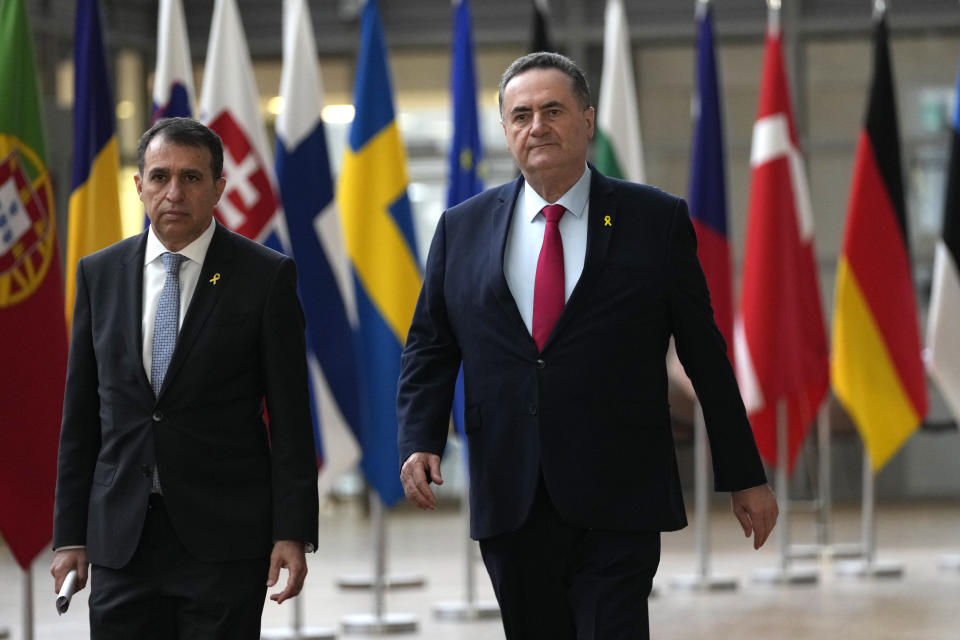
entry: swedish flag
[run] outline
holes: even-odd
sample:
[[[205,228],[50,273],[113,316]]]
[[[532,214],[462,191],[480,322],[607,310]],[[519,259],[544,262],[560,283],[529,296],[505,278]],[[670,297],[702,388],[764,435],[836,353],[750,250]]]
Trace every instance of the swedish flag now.
[[[411,209],[408,198],[405,152],[395,117],[384,37],[376,0],[367,0],[362,12],[361,39],[354,93],[355,114],[343,160],[337,195],[347,249],[354,275],[359,321],[362,394],[367,415],[357,436],[363,452],[361,466],[368,480],[388,507],[403,497],[397,467],[398,454],[395,403],[402,348],[413,314],[422,279],[417,258]]]

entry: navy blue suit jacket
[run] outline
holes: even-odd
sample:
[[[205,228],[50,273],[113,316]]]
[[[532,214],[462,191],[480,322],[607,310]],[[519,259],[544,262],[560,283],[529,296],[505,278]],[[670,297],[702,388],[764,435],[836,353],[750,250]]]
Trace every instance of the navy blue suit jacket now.
[[[85,545],[89,562],[112,568],[122,568],[134,554],[144,522],[154,463],[158,466],[168,514],[184,546],[194,557],[211,561],[266,557],[275,540],[290,539],[317,544],[318,501],[315,457],[308,395],[303,316],[296,293],[296,269],[292,260],[232,232],[217,224],[159,396],[155,397],[142,364],[142,304],[143,263],[147,231],[80,260],[77,271],[77,291],[68,366],[59,454],[54,520],[54,546]],[[264,421],[265,404],[270,416],[269,434]]]
[[[706,283],[696,255],[696,238],[683,200],[651,187],[608,178],[592,168],[586,256],[583,272],[541,353],[523,323],[502,271],[509,222],[523,179],[486,191],[442,214],[427,259],[425,278],[404,351],[398,394],[400,464],[413,452],[443,453],[454,384],[461,361],[464,369],[465,421],[469,452],[471,535],[478,540],[520,527],[534,498],[541,468],[548,493],[561,516],[575,526],[630,531],[672,531],[686,524],[669,414],[665,358],[671,334],[703,407],[712,450],[716,490],[739,490],[763,484],[766,479],[722,337],[715,324]]]

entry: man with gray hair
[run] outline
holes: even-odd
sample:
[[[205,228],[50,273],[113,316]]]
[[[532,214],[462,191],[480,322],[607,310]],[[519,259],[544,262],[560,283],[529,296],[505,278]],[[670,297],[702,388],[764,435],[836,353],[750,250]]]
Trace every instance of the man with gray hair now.
[[[471,536],[477,538],[501,608],[508,639],[632,639],[649,637],[646,602],[659,561],[660,532],[680,529],[686,522],[667,404],[666,352],[671,334],[703,407],[713,455],[716,490],[731,492],[733,511],[757,549],[765,542],[777,519],[777,504],[769,488],[721,335],[714,322],[705,280],[696,255],[696,238],[683,200],[654,188],[609,178],[587,164],[588,144],[594,133],[594,112],[585,75],[570,59],[541,51],[511,63],[500,83],[500,113],[507,144],[523,176],[447,210],[440,218],[427,261],[425,278],[404,351],[398,395],[400,475],[408,498],[424,510],[436,507],[430,483],[442,484],[440,468],[455,381],[462,361],[470,479]]]

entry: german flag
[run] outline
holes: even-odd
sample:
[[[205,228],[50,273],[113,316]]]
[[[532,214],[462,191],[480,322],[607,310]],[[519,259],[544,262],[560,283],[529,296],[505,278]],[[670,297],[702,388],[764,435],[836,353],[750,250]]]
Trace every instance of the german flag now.
[[[835,393],[852,418],[861,434],[875,472],[883,467],[924,419],[928,406],[910,258],[899,147],[899,139],[885,15],[881,11],[875,16],[874,69],[865,124],[857,143],[843,249],[838,264],[832,343],[831,378]]]

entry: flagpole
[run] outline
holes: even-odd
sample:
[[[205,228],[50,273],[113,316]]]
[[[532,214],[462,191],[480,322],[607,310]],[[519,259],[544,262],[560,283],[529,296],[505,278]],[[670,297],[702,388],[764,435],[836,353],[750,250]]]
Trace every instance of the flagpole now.
[[[34,640],[34,615],[33,596],[32,563],[29,567],[22,571],[21,589],[22,599],[22,636],[23,640]]]
[[[370,492],[372,526],[374,535],[374,573],[372,584],[374,599],[374,612],[366,614],[350,614],[340,618],[344,634],[362,634],[375,635],[416,632],[419,628],[416,616],[406,613],[386,613],[385,608],[385,592],[391,586],[398,586],[386,576],[387,550],[386,518],[384,506],[378,494],[371,487]],[[420,579],[418,585],[422,585],[424,580]],[[342,581],[340,586],[345,586]]]
[[[837,575],[849,577],[864,578],[902,578],[904,573],[903,562],[887,560],[881,561],[876,559],[876,524],[875,501],[875,474],[867,446],[864,441],[863,464],[862,513],[861,531],[862,553],[860,559],[852,560],[838,564],[836,568]],[[883,0],[878,0],[881,5]]]
[[[818,496],[815,507],[816,523],[815,544],[796,544],[791,546],[791,557],[795,559],[813,559],[820,558],[826,560],[842,558],[847,559],[859,558],[863,554],[862,545],[858,543],[832,544],[832,444],[831,423],[829,415],[830,402],[824,402],[817,419],[817,439],[818,455],[817,486]]]
[[[694,574],[679,574],[673,577],[671,584],[676,589],[692,591],[730,591],[738,589],[738,581],[735,577],[711,575],[710,557],[711,553],[710,545],[709,480],[710,472],[706,429],[701,405],[696,401],[694,419],[695,506],[697,569]],[[710,0],[699,0],[699,3],[705,4]]]
[[[776,527],[780,557],[780,563],[778,567],[756,569],[753,575],[755,582],[772,585],[789,585],[814,584],[818,582],[818,574],[814,568],[799,568],[791,566],[790,549],[790,522],[789,479],[787,471],[788,459],[788,412],[786,399],[782,398],[777,401],[776,410],[777,421],[776,432],[777,464],[776,475],[776,490],[779,507],[779,515]]]
[[[465,598],[461,601],[456,600],[438,601],[433,606],[434,616],[437,620],[450,621],[467,621],[500,618],[500,609],[495,601],[483,600],[478,601],[476,595],[475,577],[476,551],[477,543],[469,537],[469,519],[470,513],[468,492],[469,488],[468,481],[465,481],[462,493],[460,514],[466,542],[465,550]]]

